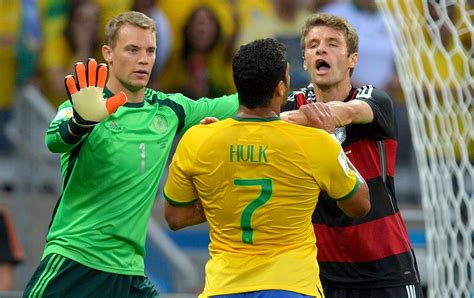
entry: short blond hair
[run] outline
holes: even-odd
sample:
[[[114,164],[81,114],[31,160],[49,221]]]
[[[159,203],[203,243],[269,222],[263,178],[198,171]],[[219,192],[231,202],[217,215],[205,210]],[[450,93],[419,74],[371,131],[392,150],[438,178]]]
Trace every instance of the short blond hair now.
[[[145,29],[149,29],[156,34],[156,26],[154,21],[150,18],[144,14],[139,12],[133,11],[129,11],[120,14],[114,17],[106,24],[105,29],[105,44],[113,48],[115,46],[118,33],[120,29],[123,25],[127,23],[140,28]]]
[[[320,26],[326,26],[342,32],[346,42],[348,52],[348,56],[354,53],[358,52],[358,34],[354,28],[345,18],[330,14],[320,13],[322,14],[315,14],[308,18],[303,26],[300,43],[301,49],[304,54],[305,47],[305,39],[310,30],[315,27]]]

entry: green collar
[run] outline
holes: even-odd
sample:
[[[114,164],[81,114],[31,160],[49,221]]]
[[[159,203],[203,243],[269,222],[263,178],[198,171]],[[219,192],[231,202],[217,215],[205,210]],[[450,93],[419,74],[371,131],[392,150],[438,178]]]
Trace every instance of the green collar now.
[[[276,116],[275,117],[263,118],[247,118],[236,116],[232,116],[231,118],[237,121],[244,122],[269,122],[277,120],[280,120],[280,117]]]
[[[139,108],[144,106],[144,101],[139,103],[134,103],[128,102],[123,105],[126,107],[135,108]],[[105,86],[103,92],[105,94],[105,98],[109,98],[113,96],[114,95],[112,91]]]

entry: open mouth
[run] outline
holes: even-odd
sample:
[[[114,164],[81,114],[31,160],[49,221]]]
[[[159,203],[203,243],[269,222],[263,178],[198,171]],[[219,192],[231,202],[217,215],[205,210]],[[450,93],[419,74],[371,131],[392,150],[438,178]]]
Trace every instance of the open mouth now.
[[[331,66],[326,61],[322,59],[318,59],[317,61],[316,59],[316,70],[320,71],[324,71],[329,70]]]

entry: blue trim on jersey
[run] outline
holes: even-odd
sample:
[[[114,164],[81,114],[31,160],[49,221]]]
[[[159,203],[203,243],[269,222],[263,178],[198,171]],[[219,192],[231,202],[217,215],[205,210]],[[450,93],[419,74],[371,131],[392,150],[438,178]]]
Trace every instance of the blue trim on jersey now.
[[[305,295],[294,292],[281,290],[264,290],[260,291],[250,292],[243,293],[231,294],[211,296],[213,298],[309,298],[313,296],[311,296]]]

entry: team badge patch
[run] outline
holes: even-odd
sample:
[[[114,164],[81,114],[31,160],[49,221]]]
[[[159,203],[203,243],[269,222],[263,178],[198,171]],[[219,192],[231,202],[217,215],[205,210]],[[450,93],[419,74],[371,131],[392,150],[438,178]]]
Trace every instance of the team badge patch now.
[[[345,127],[337,127],[335,131],[335,134],[336,138],[341,145],[345,140],[346,138],[346,131]]]
[[[154,130],[159,133],[165,133],[168,129],[168,127],[166,119],[160,115],[157,115],[153,120],[152,127],[153,125],[153,130]]]
[[[347,158],[344,152],[341,147],[341,151],[339,155],[338,160],[343,169],[346,174],[347,175],[349,171],[349,167],[348,165]]]

